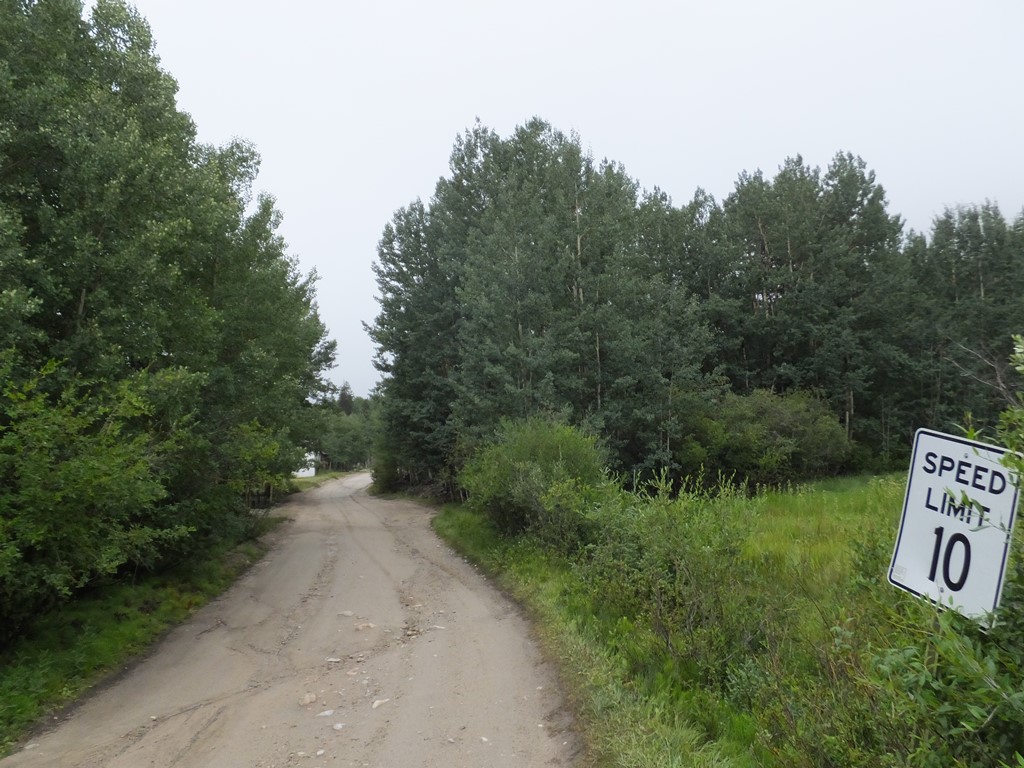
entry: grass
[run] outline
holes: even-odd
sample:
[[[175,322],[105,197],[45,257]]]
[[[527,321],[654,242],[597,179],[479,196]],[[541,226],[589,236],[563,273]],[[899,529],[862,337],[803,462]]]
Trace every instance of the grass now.
[[[629,671],[630,664],[607,641],[618,630],[635,639],[638,634],[651,638],[641,627],[616,625],[614,618],[600,615],[568,561],[545,551],[527,539],[511,539],[498,535],[485,517],[462,506],[449,505],[433,520],[437,532],[492,577],[533,614],[546,651],[559,661],[562,677],[586,741],[587,765],[662,768],[684,768],[692,766],[747,768],[758,764],[751,758],[750,720],[737,712],[721,713],[726,733],[720,744],[708,742],[704,728],[681,717],[672,693],[664,689],[655,696]],[[698,709],[708,702],[690,701],[691,708]]]
[[[331,470],[333,471],[318,471],[316,475],[311,477],[294,477],[288,479],[291,486],[295,491],[299,492],[318,487],[332,480],[352,474],[352,472]]]
[[[847,594],[859,546],[871,544],[887,538],[894,542],[905,488],[905,476],[890,475],[876,478],[846,478],[781,492],[772,490],[749,501],[749,531],[743,544],[743,555],[756,569],[760,577],[777,591],[790,595],[795,608],[803,613],[799,624],[805,632],[815,623],[827,634],[836,618],[837,598]]]
[[[265,553],[265,545],[256,539],[235,546],[212,549],[186,566],[136,580],[124,579],[100,585],[37,620],[26,636],[0,651],[0,756],[6,754],[29,730],[45,716],[74,701],[103,678],[120,669],[149,648],[163,634],[227,588]],[[259,534],[277,525],[284,518],[266,517],[259,519]]]
[[[883,558],[895,537],[905,478],[893,477],[844,479],[746,498],[727,495],[711,505],[712,513],[732,519],[740,533],[735,582],[706,585],[707,593],[724,612],[721,626],[767,628],[756,659],[721,659],[721,665],[750,676],[748,684],[731,675],[725,688],[708,684],[694,675],[681,641],[701,635],[677,634],[671,653],[649,610],[631,616],[616,615],[597,599],[586,555],[569,558],[549,551],[527,538],[511,539],[498,536],[484,516],[460,506],[447,506],[433,522],[439,534],[487,571],[534,615],[548,652],[558,659],[588,748],[588,764],[600,766],[704,766],[733,767],[822,764],[820,756],[803,753],[799,735],[785,733],[787,719],[822,698],[852,695],[845,675],[852,660],[834,656],[846,631],[879,632],[870,603],[907,599],[885,583]],[[859,581],[865,550],[872,555],[870,568],[879,571],[868,600]],[[816,715],[827,731],[831,715],[825,709]],[[742,610],[764,611],[743,624]],[[686,505],[679,511],[679,525],[686,529]],[[804,686],[810,691],[804,699],[790,697]]]

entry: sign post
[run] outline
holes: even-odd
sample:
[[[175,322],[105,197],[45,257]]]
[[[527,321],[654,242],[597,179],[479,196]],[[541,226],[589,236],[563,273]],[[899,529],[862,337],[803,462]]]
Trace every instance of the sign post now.
[[[1019,491],[1017,479],[1000,461],[1007,450],[964,438],[921,429],[916,434],[902,517],[888,577],[894,586],[958,612],[986,626],[999,603],[1010,545]]]

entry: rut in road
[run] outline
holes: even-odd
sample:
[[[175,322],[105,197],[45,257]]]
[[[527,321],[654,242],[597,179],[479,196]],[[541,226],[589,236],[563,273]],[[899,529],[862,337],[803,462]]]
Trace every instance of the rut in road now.
[[[361,766],[442,767],[573,766],[580,748],[552,666],[541,658],[527,623],[513,605],[431,532],[428,509],[411,502],[378,499],[367,495],[368,474],[347,477],[298,496],[280,508],[291,520],[274,533],[273,550],[229,591],[168,635],[150,656],[77,707],[0,764],[0,768],[139,768],[143,766],[202,768]]]

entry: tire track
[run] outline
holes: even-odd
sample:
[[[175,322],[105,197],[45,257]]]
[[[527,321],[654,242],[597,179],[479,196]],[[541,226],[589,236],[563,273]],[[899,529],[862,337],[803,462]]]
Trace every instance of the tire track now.
[[[450,768],[572,765],[577,750],[571,719],[557,690],[554,673],[530,641],[530,629],[516,608],[434,535],[429,526],[430,510],[411,502],[375,499],[364,492],[369,477],[357,476],[327,484],[280,507],[292,520],[276,532],[273,550],[232,589],[167,636],[147,659],[67,714],[56,727],[33,738],[22,750],[0,762],[0,768],[138,768],[148,766],[183,768],[397,766]]]

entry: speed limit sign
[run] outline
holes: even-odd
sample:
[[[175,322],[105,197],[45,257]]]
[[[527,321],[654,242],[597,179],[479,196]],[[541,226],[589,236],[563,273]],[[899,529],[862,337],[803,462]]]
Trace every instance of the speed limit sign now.
[[[968,439],[927,430],[919,430],[916,434],[903,511],[888,578],[893,585],[988,625],[1000,599],[1010,545],[1019,490],[1016,476],[1000,462],[1007,450]]]

